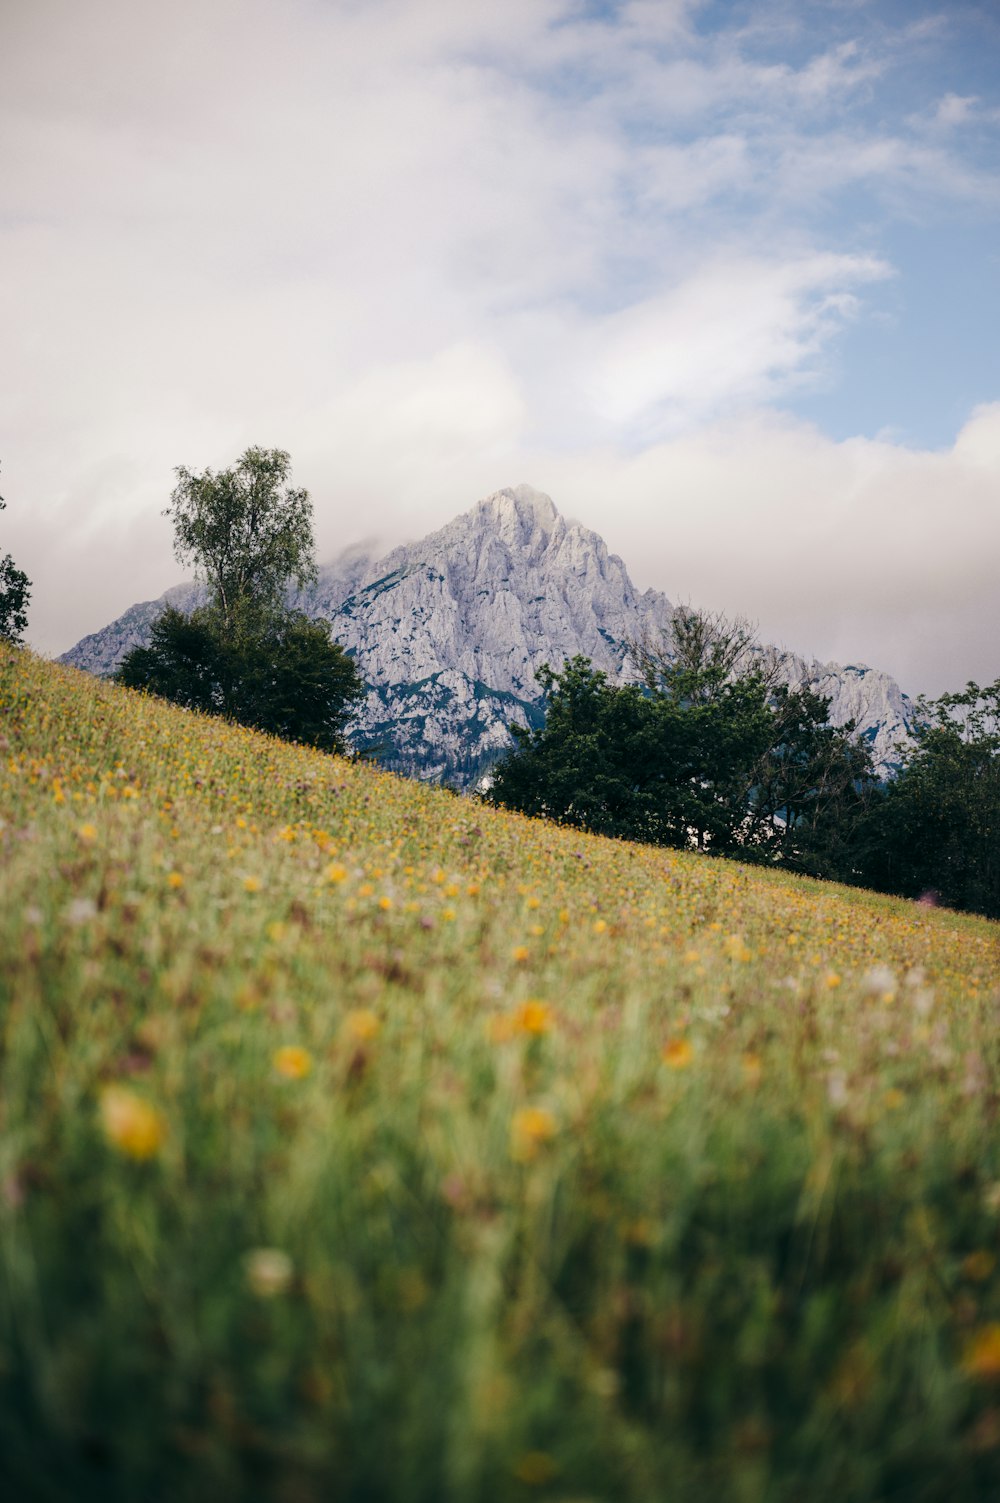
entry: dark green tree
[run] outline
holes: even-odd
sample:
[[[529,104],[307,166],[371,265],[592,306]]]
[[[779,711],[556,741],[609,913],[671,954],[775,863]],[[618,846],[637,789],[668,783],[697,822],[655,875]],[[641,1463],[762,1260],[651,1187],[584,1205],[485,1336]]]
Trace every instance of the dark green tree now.
[[[604,834],[651,840],[663,839],[659,811],[660,772],[655,719],[651,700],[637,684],[616,688],[587,659],[578,656],[567,662],[559,674],[544,664],[536,676],[546,696],[545,725],[532,729],[511,725],[516,747],[493,770],[487,798],[495,804]]]
[[[850,726],[835,728],[826,723],[829,702],[805,689],[792,690],[776,682],[777,663],[757,646],[749,626],[685,609],[676,615],[671,636],[662,645],[632,645],[645,683],[615,687],[584,658],[574,658],[558,674],[546,665],[538,675],[546,696],[545,725],[534,730],[512,727],[516,746],[495,768],[488,796],[492,802],[603,833],[676,846],[690,845],[828,875],[850,875],[854,840],[872,779],[869,754]]]
[[[828,720],[830,700],[805,687],[793,688],[779,683],[772,691],[773,728],[769,745],[755,768],[743,841],[748,853],[812,875],[848,880],[857,875],[868,814],[879,788],[869,747],[857,737],[854,721],[835,727]]]
[[[210,589],[210,600],[189,615],[169,607],[152,626],[149,645],[132,650],[123,660],[115,677],[127,686],[144,689],[182,705],[330,751],[345,752],[348,720],[364,689],[352,657],[332,639],[329,623],[310,619],[282,604],[284,591],[293,580],[301,584],[315,576],[310,503],[307,492],[287,486],[290,463],[285,451],[249,449],[231,470],[197,475],[183,468],[167,512],[174,520],[177,558],[193,564]]]
[[[27,608],[31,594],[31,585],[27,575],[15,565],[10,553],[0,558],[0,640],[20,644],[27,626]],[[0,510],[6,510],[6,504],[0,496]]]
[[[772,742],[775,721],[768,705],[775,676],[774,661],[757,648],[754,631],[745,621],[683,607],[677,610],[662,641],[630,644],[656,712],[662,775],[661,821],[672,845],[695,844],[721,853],[744,845],[744,824],[759,762]]]
[[[1000,918],[1000,679],[983,689],[971,681],[964,691],[919,701],[913,746],[904,753],[904,763],[872,815],[865,878],[874,886],[909,897],[925,896],[949,906]]]

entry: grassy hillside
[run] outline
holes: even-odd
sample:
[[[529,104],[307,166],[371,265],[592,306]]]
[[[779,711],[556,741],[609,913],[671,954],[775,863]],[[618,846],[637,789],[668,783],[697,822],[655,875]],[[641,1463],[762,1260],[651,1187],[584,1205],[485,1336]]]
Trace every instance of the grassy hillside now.
[[[741,1503],[985,1500],[1000,1490],[1000,1140],[997,1135],[1000,928],[984,921],[682,854],[589,838],[193,716],[9,650],[0,654],[0,1475],[19,1500],[472,1500],[476,1502],[741,1499]]]

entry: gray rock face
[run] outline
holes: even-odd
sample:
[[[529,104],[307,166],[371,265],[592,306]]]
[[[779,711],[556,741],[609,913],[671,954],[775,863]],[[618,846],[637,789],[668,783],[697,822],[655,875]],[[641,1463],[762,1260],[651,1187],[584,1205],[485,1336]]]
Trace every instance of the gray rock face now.
[[[316,584],[290,598],[306,613],[331,620],[335,638],[354,655],[369,690],[358,719],[356,742],[378,745],[385,765],[412,775],[468,787],[510,746],[509,723],[539,724],[543,713],[535,672],[544,662],[556,667],[579,653],[619,683],[639,676],[627,643],[637,640],[659,640],[672,618],[672,605],[660,591],[636,592],[623,563],[597,534],[560,516],[549,497],[523,485],[497,492],[419,543],[403,546],[376,560],[355,550],[322,569]],[[892,767],[895,743],[907,738],[912,707],[891,677],[867,668],[821,664],[783,653],[780,673],[791,683],[805,683],[831,698],[830,719],[838,724],[854,719],[883,770]],[[161,600],[133,606],[114,623],[77,644],[61,660],[102,675],[112,672],[126,652],[147,640],[150,624],[167,603],[190,609],[202,595],[198,586],[189,583],[170,590]]]

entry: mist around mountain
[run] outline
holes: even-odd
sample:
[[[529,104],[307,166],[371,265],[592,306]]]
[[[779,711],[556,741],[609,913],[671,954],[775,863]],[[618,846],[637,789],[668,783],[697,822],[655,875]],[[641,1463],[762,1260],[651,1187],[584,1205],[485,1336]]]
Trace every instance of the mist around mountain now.
[[[289,596],[289,604],[332,623],[334,637],[354,656],[368,691],[356,714],[354,744],[375,748],[385,766],[401,773],[462,788],[472,786],[512,744],[508,724],[537,725],[543,718],[542,695],[534,674],[545,662],[557,668],[576,655],[587,657],[615,683],[641,677],[628,643],[662,638],[675,608],[661,591],[637,592],[624,564],[595,532],[560,515],[550,497],[524,484],[495,492],[433,534],[377,558],[354,548],[320,569],[316,583]],[[896,746],[908,738],[914,707],[890,675],[864,665],[837,665],[779,652],[781,677],[830,697],[830,721],[837,726],[851,720],[872,749],[877,769],[886,774],[897,764]],[[135,604],[115,621],[76,644],[60,660],[102,676],[112,674],[127,651],[147,642],[151,624],[167,604],[189,610],[204,597],[200,586],[189,581],[170,589],[159,600]]]

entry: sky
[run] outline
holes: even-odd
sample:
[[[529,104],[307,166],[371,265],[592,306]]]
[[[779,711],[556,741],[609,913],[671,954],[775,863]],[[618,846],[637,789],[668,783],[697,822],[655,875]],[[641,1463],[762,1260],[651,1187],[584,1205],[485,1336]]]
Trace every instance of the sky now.
[[[386,546],[420,537],[499,488],[526,481],[608,541],[640,587],[756,622],[763,638],[825,661],[865,662],[892,672],[909,693],[934,693],[1000,677],[1000,5],[988,0],[344,0],[1,0],[0,42],[0,544],[34,581],[28,642],[52,655],[180,579],[164,514],[177,466],[225,468],[250,444],[284,448],[313,499],[319,560],[367,539]]]

